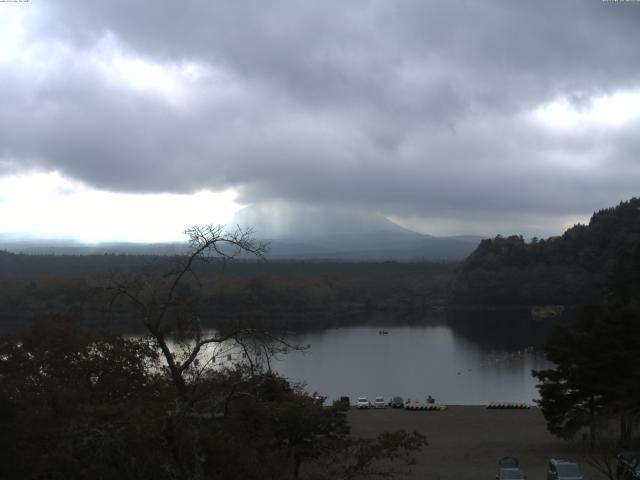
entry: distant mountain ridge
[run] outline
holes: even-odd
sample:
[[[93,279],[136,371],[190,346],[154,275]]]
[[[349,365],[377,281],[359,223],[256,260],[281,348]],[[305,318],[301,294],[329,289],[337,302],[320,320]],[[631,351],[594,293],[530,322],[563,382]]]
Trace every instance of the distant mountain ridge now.
[[[481,237],[466,236],[452,237],[437,237],[418,233],[397,224],[379,214],[327,208],[281,206],[273,205],[249,206],[238,212],[228,224],[229,230],[238,227],[253,230],[256,238],[270,243],[267,258],[289,260],[383,261],[461,260],[470,254],[480,241]],[[108,253],[142,255],[179,255],[188,252],[187,244],[178,242],[146,244],[119,242],[88,244],[67,240],[45,241],[3,241],[0,237],[0,248],[14,253],[72,255],[102,254]]]
[[[269,239],[280,239],[328,237],[346,235],[368,234],[374,232],[388,232],[412,234],[417,233],[395,223],[383,216],[375,213],[353,211],[336,208],[266,204],[248,206],[236,213],[229,224],[253,229],[258,237]]]
[[[109,242],[91,244],[64,239],[51,241],[41,240],[36,241],[30,240],[4,242],[0,239],[0,250],[5,250],[9,252],[30,255],[101,255],[105,254],[140,255],[160,255],[165,256],[182,255],[188,252],[188,244],[176,242],[158,243]]]

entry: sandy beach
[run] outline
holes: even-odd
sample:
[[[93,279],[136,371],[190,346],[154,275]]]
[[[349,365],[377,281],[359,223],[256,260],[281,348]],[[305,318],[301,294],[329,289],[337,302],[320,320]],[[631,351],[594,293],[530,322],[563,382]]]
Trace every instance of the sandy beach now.
[[[513,456],[519,459],[522,470],[529,480],[545,480],[548,460],[553,457],[567,458],[578,462],[587,480],[599,480],[605,478],[586,463],[583,446],[578,442],[566,442],[548,433],[542,413],[536,408],[525,410],[489,410],[480,406],[451,406],[447,410],[436,412],[386,409],[382,410],[352,410],[348,413],[353,435],[369,437],[382,432],[401,429],[420,432],[427,437],[429,445],[416,455],[416,463],[407,479],[438,480],[495,479],[498,459],[504,456]]]

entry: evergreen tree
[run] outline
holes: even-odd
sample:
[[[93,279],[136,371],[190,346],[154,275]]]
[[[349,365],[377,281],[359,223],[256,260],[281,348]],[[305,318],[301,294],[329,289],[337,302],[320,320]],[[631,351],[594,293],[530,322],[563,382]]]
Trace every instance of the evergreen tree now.
[[[532,372],[540,381],[541,404],[550,432],[565,438],[572,437],[581,427],[589,427],[593,446],[598,422],[618,418],[620,422],[620,444],[628,444],[631,439],[631,427],[640,413],[640,308],[640,247],[635,245],[622,253],[609,279],[609,287],[604,306],[584,307],[577,310],[577,321],[557,328],[548,341],[546,349],[547,358],[556,364],[556,368]]]
[[[571,438],[583,427],[589,427],[591,442],[595,437],[598,417],[605,405],[598,358],[600,350],[597,339],[592,334],[600,309],[590,308],[582,310],[578,323],[558,326],[548,341],[545,350],[548,359],[555,364],[556,368],[540,371],[534,371],[533,375],[542,382],[538,387],[541,395],[540,404],[550,432],[562,438]]]

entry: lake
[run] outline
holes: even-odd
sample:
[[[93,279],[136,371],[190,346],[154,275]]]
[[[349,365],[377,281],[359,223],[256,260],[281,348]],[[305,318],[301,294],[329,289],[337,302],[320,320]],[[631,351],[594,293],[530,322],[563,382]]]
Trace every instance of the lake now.
[[[543,369],[550,366],[541,349],[549,325],[535,324],[529,319],[525,321],[489,321],[435,325],[377,326],[357,326],[333,329],[295,335],[288,339],[293,343],[310,347],[306,352],[294,352],[280,356],[272,364],[273,369],[293,381],[305,383],[308,391],[326,395],[330,401],[346,394],[354,402],[357,397],[366,396],[372,401],[375,396],[383,396],[387,400],[394,396],[423,400],[430,394],[440,403],[464,405],[483,405],[492,402],[530,402],[539,396],[535,386],[537,381],[531,376],[531,369]],[[379,334],[382,329],[389,334]]]

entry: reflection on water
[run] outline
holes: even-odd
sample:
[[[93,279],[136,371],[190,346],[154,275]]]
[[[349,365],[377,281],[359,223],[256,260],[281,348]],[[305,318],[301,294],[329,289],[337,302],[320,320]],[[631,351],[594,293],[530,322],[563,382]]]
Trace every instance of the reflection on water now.
[[[430,324],[391,326],[357,326],[324,330],[291,336],[286,339],[291,344],[311,347],[304,352],[295,351],[285,355],[278,355],[270,362],[273,369],[294,382],[305,384],[309,392],[317,392],[333,400],[345,395],[352,398],[384,396],[387,400],[394,396],[423,400],[430,394],[440,403],[466,405],[482,405],[494,402],[530,402],[538,396],[535,379],[531,375],[531,370],[548,368],[550,364],[542,354],[542,345],[554,321],[535,321],[530,318],[515,318],[511,314],[503,315],[478,316],[477,312],[472,315],[442,319]],[[199,367],[219,368],[249,361],[262,346],[259,342],[253,347],[249,342],[242,347],[226,342],[204,346],[198,357]],[[172,350],[180,352],[178,343],[170,341]],[[382,330],[389,333],[384,335],[378,334]]]
[[[407,398],[424,400],[430,394],[439,402],[450,404],[486,404],[493,401],[530,402],[538,396],[531,370],[549,367],[538,345],[527,332],[494,330],[487,324],[483,326],[477,325],[485,339],[511,337],[510,349],[493,347],[491,342],[470,340],[474,335],[458,333],[458,329],[447,325],[430,325],[385,327],[389,335],[379,335],[380,326],[363,326],[327,330],[293,336],[290,340],[299,345],[311,345],[306,353],[295,352],[279,357],[272,365],[278,372],[294,381],[306,383],[308,392],[316,391],[332,400],[344,395],[354,398],[362,396],[390,398],[397,395]]]

